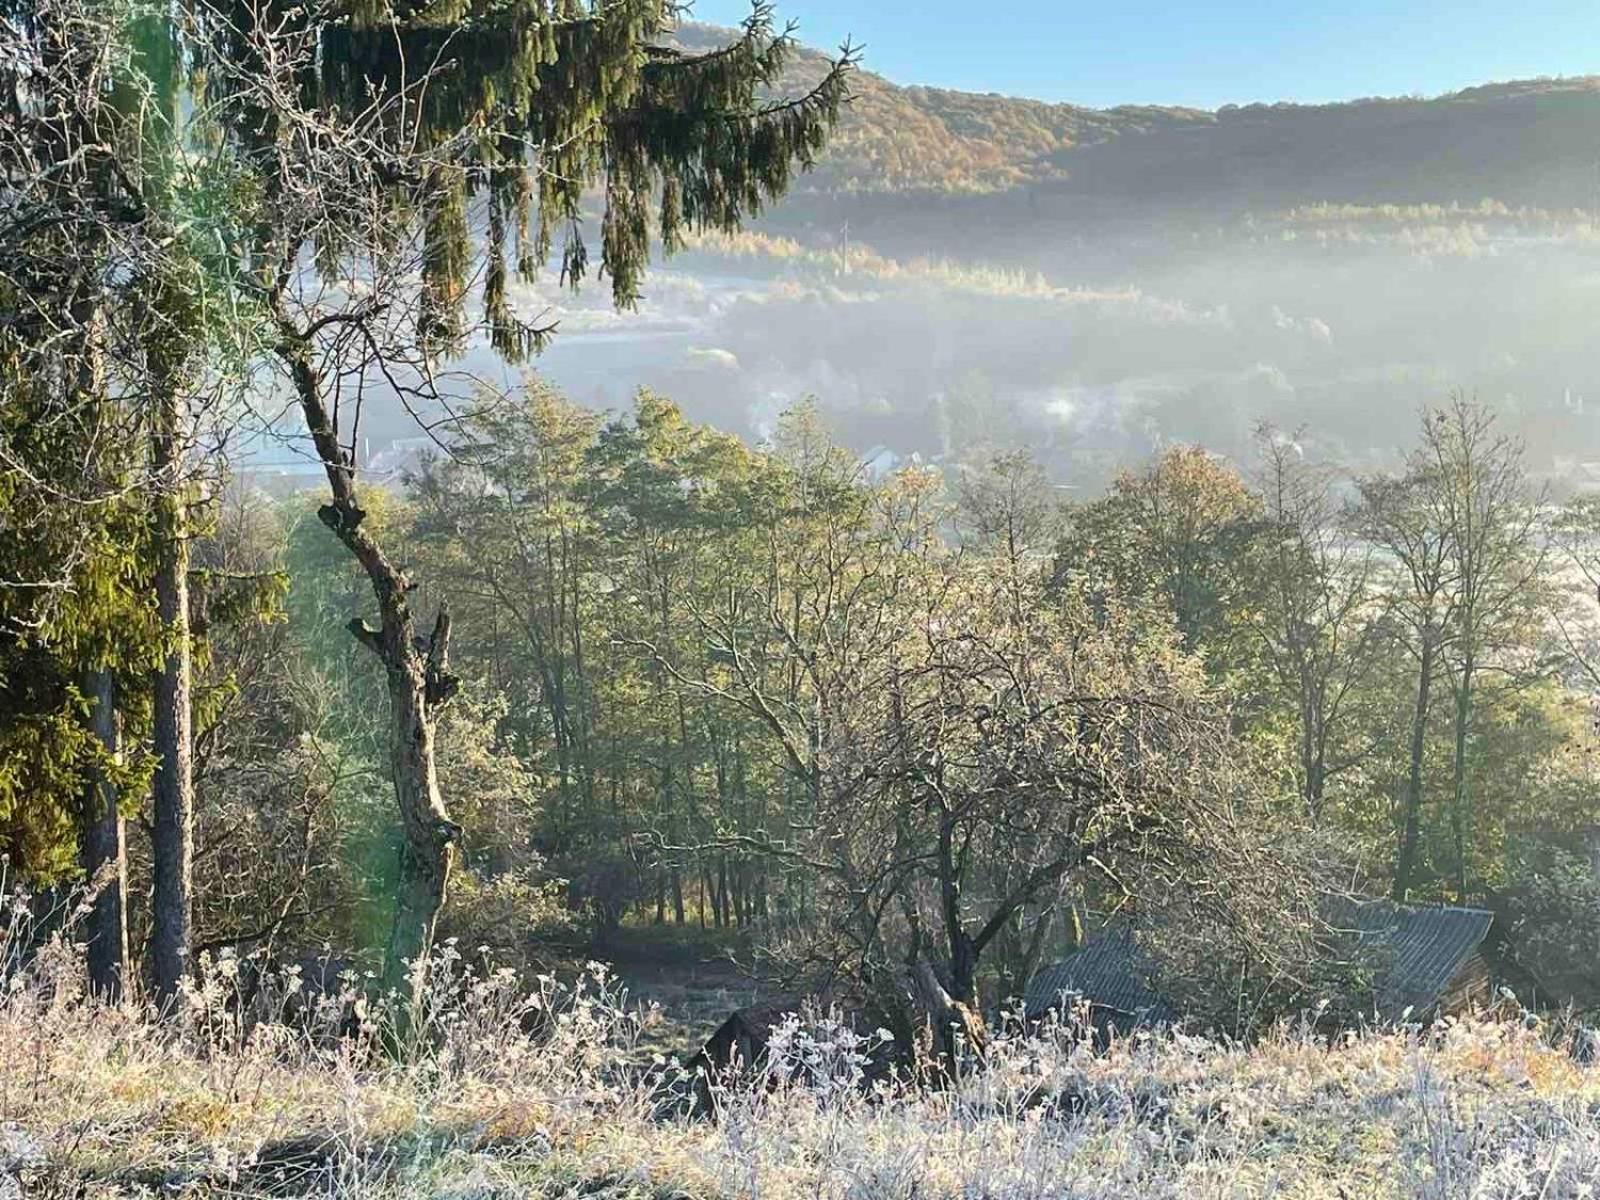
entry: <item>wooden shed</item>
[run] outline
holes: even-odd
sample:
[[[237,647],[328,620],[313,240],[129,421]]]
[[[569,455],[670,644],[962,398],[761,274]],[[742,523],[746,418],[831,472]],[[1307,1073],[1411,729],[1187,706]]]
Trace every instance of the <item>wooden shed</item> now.
[[[1037,971],[1026,987],[1024,997],[1025,1015],[1029,1021],[1041,1020],[1051,1011],[1064,1012],[1079,1004],[1087,1005],[1091,1024],[1100,1032],[1125,1032],[1133,1027],[1174,1024],[1180,1015],[1156,989],[1157,966],[1137,944],[1131,927],[1121,922],[1088,939],[1073,956]]]

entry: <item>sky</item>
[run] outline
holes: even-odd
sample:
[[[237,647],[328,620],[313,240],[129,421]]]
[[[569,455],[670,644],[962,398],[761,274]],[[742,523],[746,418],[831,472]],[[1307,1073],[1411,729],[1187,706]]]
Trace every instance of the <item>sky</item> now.
[[[1126,103],[1157,103],[1212,108],[1228,103],[1284,100],[1310,102],[1380,95],[1432,95],[1491,80],[1600,73],[1600,4],[1587,0],[1355,0],[1333,5],[1307,5],[1285,0],[1093,0],[1006,0],[985,4],[929,0],[779,0],[779,19],[798,19],[803,42],[830,49],[848,36],[865,45],[865,67],[898,83],[918,83],[981,92],[994,92],[1103,107]],[[695,0],[693,15],[698,20],[733,25],[749,11],[748,0]]]

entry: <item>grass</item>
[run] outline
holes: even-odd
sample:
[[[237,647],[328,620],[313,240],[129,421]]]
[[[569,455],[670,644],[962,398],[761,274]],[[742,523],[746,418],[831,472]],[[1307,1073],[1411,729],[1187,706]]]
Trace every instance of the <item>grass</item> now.
[[[313,1195],[338,1198],[665,1197],[791,1200],[988,1200],[1220,1198],[1574,1198],[1595,1195],[1600,1175],[1600,1073],[1550,1046],[1535,1024],[1466,1020],[1423,1031],[1355,1035],[1331,1047],[1290,1028],[1250,1048],[1181,1034],[1128,1038],[1097,1055],[1061,1029],[1003,1041],[947,1091],[858,1083],[869,1043],[824,1015],[779,1034],[771,1076],[717,1087],[715,1119],[691,1118],[670,1097],[675,1065],[647,1048],[659,1011],[632,1006],[600,966],[573,987],[542,978],[528,991],[508,974],[472,974],[447,950],[413,1047],[399,1056],[380,1051],[382,1013],[358,1008],[356,982],[289,1021],[269,997],[255,1002],[260,1021],[240,1020],[237,964],[211,964],[175,1020],[84,1000],[79,962],[58,944],[12,975],[0,1003],[0,1197]]]

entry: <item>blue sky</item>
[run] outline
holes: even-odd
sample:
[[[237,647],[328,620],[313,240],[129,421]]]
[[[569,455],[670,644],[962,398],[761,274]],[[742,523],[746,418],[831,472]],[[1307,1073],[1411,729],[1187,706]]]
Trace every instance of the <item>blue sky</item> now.
[[[779,17],[799,19],[802,40],[829,49],[848,35],[866,44],[866,67],[894,80],[1103,106],[1147,102],[1213,107],[1229,102],[1344,99],[1372,95],[1433,94],[1487,81],[1543,75],[1600,73],[1600,3],[1588,0],[1357,0],[1331,5],[1264,0],[1093,0],[1013,0],[982,4],[938,0],[779,0]],[[733,24],[749,11],[745,0],[695,0],[694,16],[701,20]]]

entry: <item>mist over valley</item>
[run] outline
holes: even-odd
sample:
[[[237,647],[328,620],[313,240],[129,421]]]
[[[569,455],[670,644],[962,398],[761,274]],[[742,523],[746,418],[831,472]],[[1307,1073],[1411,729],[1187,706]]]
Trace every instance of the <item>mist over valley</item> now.
[[[637,312],[614,313],[596,292],[573,297],[553,283],[518,294],[521,311],[560,323],[536,370],[585,405],[624,409],[639,386],[668,394],[693,418],[759,441],[783,409],[813,397],[837,435],[859,451],[948,463],[1026,445],[1060,482],[1096,489],[1114,469],[1175,441],[1239,455],[1258,421],[1297,431],[1352,469],[1393,461],[1421,407],[1457,390],[1478,396],[1528,439],[1533,469],[1563,485],[1600,453],[1600,357],[1592,332],[1600,312],[1600,165],[1586,131],[1600,112],[1600,80],[1496,84],[1437,99],[1376,100],[1316,107],[1265,104],[1211,113],[1166,109],[1092,110],[891,85],[867,74],[833,144],[790,196],[734,237],[706,236],[651,271]],[[821,60],[808,54],[790,74],[801,88]],[[717,31],[691,26],[687,40],[712,42]]]

